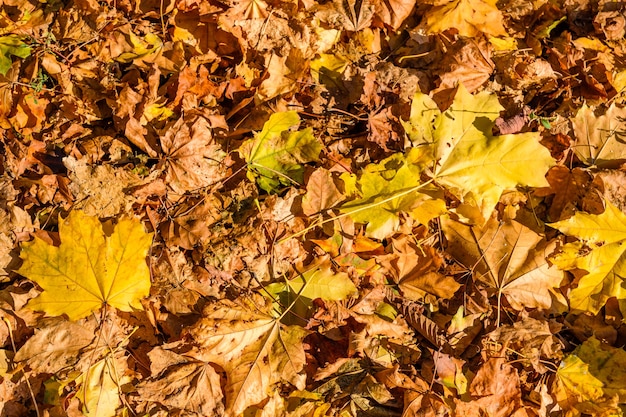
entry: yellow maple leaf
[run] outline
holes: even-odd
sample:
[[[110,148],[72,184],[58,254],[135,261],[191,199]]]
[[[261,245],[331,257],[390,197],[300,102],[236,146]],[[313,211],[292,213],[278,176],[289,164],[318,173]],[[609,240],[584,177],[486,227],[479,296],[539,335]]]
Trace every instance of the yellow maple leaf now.
[[[541,187],[550,185],[545,178],[546,173],[555,163],[548,150],[539,143],[540,135],[536,132],[493,136],[491,132],[495,121],[503,108],[495,95],[485,91],[472,96],[461,83],[451,105],[445,112],[441,113],[433,99],[421,93],[417,93],[413,99],[410,121],[403,123],[411,144],[420,147],[430,147],[435,158],[439,163],[433,173],[438,184],[444,186],[464,203],[464,207],[459,207],[456,211],[478,223],[484,223],[489,218],[503,191],[520,186]]]
[[[442,5],[434,7],[427,12],[426,17],[426,28],[429,33],[439,33],[451,28],[456,28],[461,36],[474,37],[480,35],[481,32],[492,36],[506,36],[506,32],[502,24],[503,16],[496,6],[497,0],[451,0]]]
[[[24,261],[18,273],[36,282],[44,290],[39,296],[28,303],[28,307],[35,310],[43,311],[52,316],[66,314],[70,320],[77,320],[86,316],[99,309],[105,304],[123,311],[129,311],[142,308],[139,300],[150,292],[150,275],[145,259],[152,240],[152,234],[145,232],[141,223],[132,219],[119,220],[110,236],[106,236],[97,217],[90,217],[79,211],[72,211],[67,218],[59,220],[59,232],[61,243],[59,247],[52,246],[38,238],[22,245],[21,257]]]
[[[620,299],[626,299],[626,291],[623,287],[624,279],[626,272],[626,214],[607,201],[605,211],[598,215],[578,212],[569,219],[550,224],[553,227],[568,235],[576,237],[581,241],[565,244],[559,253],[552,257],[551,261],[563,270],[580,269],[590,272],[579,280],[577,288],[572,290],[569,297],[571,310],[588,311],[596,314],[604,305],[609,298],[614,296]]]

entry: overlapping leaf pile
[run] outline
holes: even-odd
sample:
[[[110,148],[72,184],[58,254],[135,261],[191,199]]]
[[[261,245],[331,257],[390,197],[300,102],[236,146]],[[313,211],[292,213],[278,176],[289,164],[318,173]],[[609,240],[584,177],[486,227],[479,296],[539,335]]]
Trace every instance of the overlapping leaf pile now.
[[[0,13],[0,415],[98,416],[133,415],[166,416],[537,416],[622,415],[626,409],[625,357],[626,333],[626,173],[626,105],[625,6],[618,2],[453,0],[288,2],[255,0],[79,0],[67,1],[1,0]]]

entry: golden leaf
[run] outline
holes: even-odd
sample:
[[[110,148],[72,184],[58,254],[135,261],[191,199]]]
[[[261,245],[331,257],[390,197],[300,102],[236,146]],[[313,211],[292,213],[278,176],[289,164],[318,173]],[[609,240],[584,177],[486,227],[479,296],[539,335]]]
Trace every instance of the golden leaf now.
[[[38,238],[22,245],[21,257],[25,261],[17,272],[34,281],[43,289],[43,293],[28,303],[28,307],[35,310],[43,311],[52,316],[66,314],[70,320],[78,320],[98,310],[105,304],[123,311],[131,311],[142,308],[140,299],[148,295],[150,287],[150,275],[145,259],[152,240],[152,234],[145,232],[141,223],[132,219],[123,219],[118,222],[110,236],[106,236],[98,219],[94,217],[90,217],[79,211],[73,211],[67,218],[59,220],[60,247],[55,247]]]

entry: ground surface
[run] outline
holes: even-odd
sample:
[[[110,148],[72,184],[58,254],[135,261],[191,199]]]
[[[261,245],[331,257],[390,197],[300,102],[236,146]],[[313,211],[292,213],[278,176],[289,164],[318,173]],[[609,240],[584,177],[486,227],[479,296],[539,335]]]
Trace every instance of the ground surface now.
[[[0,416],[282,416],[619,416],[625,408],[626,233],[625,56],[626,5],[609,1],[425,0],[299,1],[119,0],[0,0]]]

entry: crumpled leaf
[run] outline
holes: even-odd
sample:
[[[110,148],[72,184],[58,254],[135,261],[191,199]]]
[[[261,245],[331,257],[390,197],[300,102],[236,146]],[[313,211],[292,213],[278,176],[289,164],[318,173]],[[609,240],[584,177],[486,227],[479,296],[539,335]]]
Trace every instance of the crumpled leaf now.
[[[426,13],[426,30],[430,33],[439,33],[452,28],[457,29],[460,36],[476,37],[483,33],[493,36],[506,36],[506,32],[503,26],[503,16],[496,6],[497,0],[449,0],[442,4],[434,7]]]
[[[302,77],[307,66],[302,52],[295,48],[290,50],[287,56],[280,56],[276,54],[267,55],[265,66],[269,75],[269,77],[262,82],[257,91],[257,98],[261,101],[266,101],[281,95],[294,91],[299,85],[296,81]]]
[[[390,26],[395,30],[399,28],[407,17],[411,14],[417,2],[410,0],[391,0],[389,1],[384,1],[376,2],[376,13],[384,23]]]
[[[403,296],[414,301],[422,301],[435,304],[438,298],[448,299],[452,298],[461,285],[455,281],[452,277],[441,274],[439,270],[443,263],[443,258],[437,253],[435,249],[427,245],[419,246],[409,236],[402,236],[392,240],[393,253],[378,258],[379,262],[388,269],[401,291]]]
[[[309,332],[298,326],[288,326],[281,324],[279,320],[264,312],[262,308],[263,299],[255,298],[262,305],[240,305],[232,302],[224,301],[210,305],[204,310],[202,319],[195,325],[188,329],[188,333],[200,347],[202,360],[216,363],[226,371],[227,381],[225,385],[226,403],[226,416],[231,417],[238,416],[249,406],[260,402],[268,397],[275,384],[281,383],[289,383],[300,389],[305,388],[305,377],[301,372],[306,361],[302,340]]]
[[[581,201],[585,195],[592,180],[591,175],[586,171],[580,168],[570,169],[564,166],[553,166],[547,174],[547,179],[551,187],[536,190],[534,195],[541,196],[554,195],[548,214],[548,219],[554,221],[558,221],[569,217],[574,214],[576,207]]]
[[[124,190],[138,180],[133,174],[121,169],[116,169],[110,165],[103,164],[91,165],[86,162],[85,158],[78,160],[69,156],[63,159],[63,163],[68,170],[68,176],[71,180],[69,188],[77,202],[75,209],[80,209],[90,216],[97,216],[102,218],[113,217],[119,214],[129,199]]]
[[[572,126],[577,140],[572,148],[576,154],[585,164],[602,168],[616,167],[626,161],[626,108],[617,106],[613,102],[604,114],[597,115],[593,108],[583,104],[572,121]]]
[[[488,335],[489,339],[500,343],[500,346],[506,346],[513,351],[518,353],[520,360],[527,361],[531,364],[535,371],[543,374],[549,371],[545,364],[545,359],[562,359],[562,355],[563,344],[555,335],[561,330],[562,325],[554,321],[542,320],[527,317],[510,325],[504,325],[499,327]]]
[[[246,141],[239,149],[240,154],[248,164],[248,178],[253,181],[255,180],[262,189],[268,192],[275,192],[281,184],[286,185],[299,184],[303,182],[303,168],[300,164],[319,160],[317,159],[322,148],[322,144],[313,137],[312,128],[296,131],[291,130],[299,125],[300,119],[296,111],[274,113],[264,125],[262,131],[253,139]]]
[[[589,272],[580,279],[577,287],[572,290],[569,296],[571,310],[577,311],[588,311],[596,314],[606,303],[610,297],[616,297],[621,300],[626,299],[626,290],[624,286],[624,279],[626,272],[626,215],[607,200],[605,211],[601,214],[597,215],[578,212],[569,219],[549,224],[565,234],[576,237],[581,241],[569,243],[563,246],[559,252],[550,259],[562,270],[582,269]]]
[[[133,219],[123,219],[119,221],[109,236],[105,235],[101,224],[97,218],[88,216],[80,211],[72,211],[66,219],[59,219],[59,232],[61,243],[59,247],[52,246],[37,237],[32,241],[22,244],[21,257],[24,261],[18,273],[36,282],[44,290],[39,296],[28,303],[28,307],[35,310],[43,311],[52,316],[66,314],[70,320],[77,320],[97,311],[105,304],[123,311],[130,311],[143,308],[139,300],[150,293],[150,275],[145,259],[152,240],[152,234],[145,232],[141,223]]]
[[[545,238],[518,222],[513,220],[499,222],[492,218],[482,227],[466,225],[442,216],[441,224],[448,243],[448,253],[461,263],[474,272],[474,278],[488,287],[496,290],[498,297],[503,294],[515,309],[529,308],[554,309],[562,310],[566,304],[564,297],[554,289],[562,283],[563,275],[556,267],[550,267],[545,257],[557,247],[555,242],[546,242]]]
[[[367,165],[355,183],[360,197],[342,205],[341,211],[348,214],[355,222],[367,224],[366,236],[381,239],[388,237],[396,231],[400,223],[400,213],[407,213],[416,220],[424,224],[433,218],[446,212],[445,203],[439,190],[432,186],[423,184],[420,180],[420,174],[430,160],[427,154],[421,149],[413,148],[404,155],[399,153],[389,157],[379,163]],[[351,179],[343,175],[344,182]]]
[[[492,127],[502,108],[494,94],[483,92],[473,96],[460,84],[455,97],[449,109],[442,113],[438,111],[435,102],[421,93],[417,93],[413,100],[409,124],[407,132],[414,146],[428,144],[432,138],[430,145],[434,158],[440,162],[433,172],[436,181],[447,188],[466,204],[479,210],[484,220],[488,219],[503,191],[520,186],[544,187],[549,185],[544,175],[555,162],[548,150],[539,143],[540,135],[534,132],[496,136],[491,135]]]
[[[473,416],[489,415],[495,417],[507,417],[517,415],[516,411],[524,408],[520,386],[520,380],[518,372],[513,366],[505,362],[505,357],[494,357],[487,360],[485,364],[479,369],[470,385],[469,392],[470,398],[454,398],[456,415]]]
[[[561,362],[551,389],[557,401],[565,413],[565,417],[576,417],[582,414],[589,415],[615,416],[622,415],[623,408],[626,403],[626,352],[622,349],[616,348],[603,344],[593,336],[579,346]]]
[[[152,360],[154,354],[171,359],[169,365],[161,373],[155,374],[149,379],[141,383],[137,388],[139,394],[144,401],[153,401],[169,407],[207,415],[223,415],[223,406],[221,402],[223,396],[220,385],[220,377],[209,363],[193,360],[184,356],[169,352],[165,356],[162,348],[158,347],[149,353]],[[153,362],[159,359],[155,358]]]
[[[25,343],[15,355],[15,361],[19,362],[26,361],[30,367],[40,373],[55,373],[66,367],[72,366],[78,361],[77,357],[80,351],[91,343],[95,337],[93,331],[73,322],[64,321],[52,326],[48,326],[40,330]]]
[[[165,182],[177,193],[181,194],[215,184],[228,176],[228,168],[225,162],[226,154],[213,137],[211,121],[201,117],[186,120],[181,117],[174,124],[170,126],[165,134],[160,140],[161,147],[166,157],[164,158]],[[221,125],[222,121],[218,119],[217,123]]]

